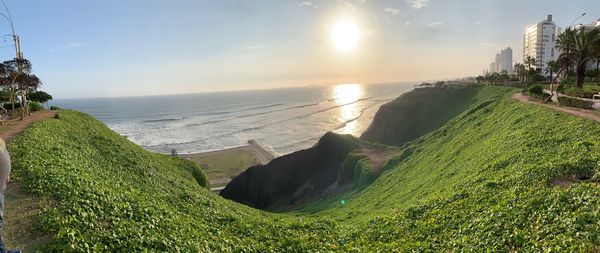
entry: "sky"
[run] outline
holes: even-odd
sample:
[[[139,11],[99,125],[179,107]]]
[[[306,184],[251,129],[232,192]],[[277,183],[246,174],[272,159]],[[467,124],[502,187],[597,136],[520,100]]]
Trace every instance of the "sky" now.
[[[42,89],[59,98],[133,96],[274,88],[345,83],[365,83],[412,82],[470,76],[481,74],[500,50],[509,46],[513,48],[515,61],[522,57],[522,35],[524,28],[544,19],[547,14],[553,14],[556,24],[564,28],[583,12],[589,13],[576,23],[589,23],[600,18],[600,1],[580,0],[387,0],[181,0],[5,0],[11,12],[17,33],[21,37],[23,54],[33,63],[33,72],[43,80]],[[350,20],[360,31],[358,45],[350,51],[337,50],[331,38],[332,27],[341,19]],[[9,36],[0,42],[0,57],[7,60],[15,56]],[[5,21],[0,28],[10,35],[10,26]]]

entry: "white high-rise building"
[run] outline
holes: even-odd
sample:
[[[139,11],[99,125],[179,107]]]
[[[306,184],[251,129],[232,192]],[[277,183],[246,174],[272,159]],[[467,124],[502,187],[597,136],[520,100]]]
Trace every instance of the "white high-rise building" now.
[[[513,69],[512,64],[512,49],[509,47],[496,54],[494,62],[490,63],[489,73],[500,73],[504,71],[505,71],[509,74],[511,74]]]
[[[536,24],[526,28],[523,39],[523,61],[529,56],[534,57],[536,68],[543,71],[547,67],[547,62],[559,59],[558,58],[559,54],[556,48],[556,40],[561,29],[552,21],[552,15],[548,15],[546,19]]]
[[[513,57],[513,53],[512,48],[508,47],[500,52],[499,71],[501,72],[506,71],[510,75],[513,71],[513,63],[512,65]]]
[[[586,31],[584,32],[589,32],[594,29],[597,28],[599,28],[600,30],[600,19],[598,19],[598,20],[589,24],[580,24],[576,26],[574,30],[579,31],[580,29],[584,29]]]

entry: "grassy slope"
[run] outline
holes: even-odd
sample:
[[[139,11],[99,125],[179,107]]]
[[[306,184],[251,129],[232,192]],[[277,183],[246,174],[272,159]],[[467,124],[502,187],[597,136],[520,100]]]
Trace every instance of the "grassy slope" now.
[[[348,204],[339,208],[340,197],[323,201],[303,210],[300,214],[310,213],[320,217],[330,217],[349,225],[348,237],[355,238],[351,244],[366,245],[374,249],[427,249],[454,248],[478,251],[485,247],[500,250],[512,250],[522,248],[572,249],[585,250],[596,249],[600,242],[599,214],[600,210],[600,189],[597,182],[600,153],[600,126],[593,122],[547,109],[524,104],[505,98],[483,104],[461,115],[438,130],[416,141],[410,147],[412,154],[382,175],[377,181],[364,191],[343,196]],[[586,178],[587,182],[576,183],[569,187],[558,187],[551,185],[554,178],[571,175]]]
[[[237,248],[253,249],[263,251],[271,247],[285,248],[289,239],[316,242],[326,239],[319,231],[328,227],[327,223],[310,224],[292,219],[277,223],[278,215],[269,215],[222,199],[198,184],[188,170],[197,164],[185,160],[148,152],[115,133],[91,117],[77,112],[64,111],[59,113],[59,118],[37,123],[12,142],[9,147],[14,162],[13,179],[21,183],[24,190],[34,194],[55,199],[55,205],[42,212],[40,219],[42,229],[55,234],[45,251],[84,251],[139,252],[145,249],[156,251],[231,251]],[[292,225],[294,230],[284,229]],[[314,230],[317,234],[307,233]]]
[[[496,96],[500,95],[504,91],[513,90],[509,88],[487,89],[455,88],[446,89],[428,88],[420,88],[404,94],[390,102],[382,106],[377,112],[371,125],[361,137],[361,139],[389,145],[400,146],[434,130],[442,126],[447,122],[471,107]]]
[[[228,251],[239,249],[254,251],[308,251],[312,249],[350,251],[354,249],[372,250],[455,249],[479,251],[483,248],[505,251],[516,249],[591,249],[600,243],[599,219],[600,189],[595,181],[600,153],[600,124],[515,101],[505,98],[485,102],[452,120],[441,128],[407,145],[405,150],[371,186],[344,196],[348,203],[340,208],[338,198],[325,200],[292,215],[260,212],[222,199],[199,186],[188,172],[189,163],[145,151],[112,132],[90,117],[74,112],[60,112],[60,119],[38,123],[12,142],[10,148],[15,161],[14,172],[26,191],[56,199],[56,205],[41,214],[44,230],[57,233],[48,246],[51,251],[86,250],[141,251],[145,249],[177,251]],[[573,174],[591,180],[566,187],[553,187],[550,182],[558,176]],[[485,88],[480,91],[502,95],[501,89]]]

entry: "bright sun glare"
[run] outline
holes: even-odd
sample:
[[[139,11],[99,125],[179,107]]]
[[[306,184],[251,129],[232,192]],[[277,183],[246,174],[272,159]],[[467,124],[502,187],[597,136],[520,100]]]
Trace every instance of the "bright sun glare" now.
[[[353,49],[358,45],[360,34],[360,30],[358,26],[351,20],[347,19],[342,19],[337,21],[334,25],[331,30],[331,38],[334,44],[337,49],[344,52],[349,51]]]
[[[358,84],[342,84],[340,85],[336,85],[333,90],[333,96],[336,102],[340,105],[344,105],[358,101],[361,98],[362,94],[362,89],[360,85]]]

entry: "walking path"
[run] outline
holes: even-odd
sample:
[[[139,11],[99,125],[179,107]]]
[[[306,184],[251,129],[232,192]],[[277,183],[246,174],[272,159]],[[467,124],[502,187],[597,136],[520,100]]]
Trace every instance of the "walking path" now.
[[[28,127],[35,122],[46,119],[55,117],[57,111],[43,110],[45,111],[32,112],[30,116],[25,117],[23,120],[19,120],[19,118],[8,120],[3,124],[5,125],[0,126],[0,136],[4,141],[8,143],[14,137],[22,132]]]
[[[600,115],[595,112],[597,111],[592,110],[577,108],[569,107],[565,107],[550,103],[544,103],[540,101],[531,99],[528,95],[520,93],[516,93],[512,95],[513,99],[529,104],[533,104],[553,109],[557,111],[568,113],[574,115],[599,122],[600,122]]]
[[[28,194],[21,190],[20,184],[16,181],[12,181],[8,184],[4,193],[5,197],[4,218],[3,238],[6,245],[9,249],[13,249],[17,248],[24,252],[33,252],[46,243],[52,235],[44,234],[36,230],[36,215],[51,202],[39,197]],[[31,112],[31,116],[25,117],[22,121],[18,118],[5,121],[4,125],[0,125],[0,137],[7,143],[35,122],[55,117],[57,111],[44,111]]]

